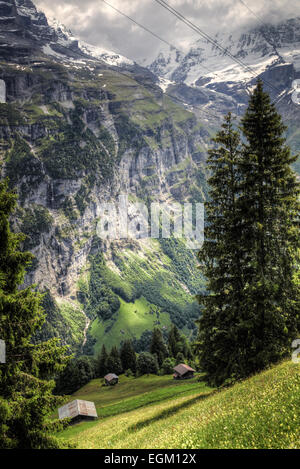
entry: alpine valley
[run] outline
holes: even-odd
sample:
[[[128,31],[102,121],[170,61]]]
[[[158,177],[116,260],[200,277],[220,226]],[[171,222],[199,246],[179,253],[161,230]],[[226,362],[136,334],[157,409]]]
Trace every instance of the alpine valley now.
[[[37,339],[59,336],[77,354],[97,354],[102,345],[118,345],[126,338],[133,338],[137,350],[146,349],[153,326],[158,325],[166,332],[172,323],[190,338],[196,333],[195,320],[199,317],[200,308],[194,297],[205,288],[197,266],[196,254],[180,239],[140,239],[100,240],[96,229],[102,204],[106,203],[117,204],[120,195],[127,194],[129,203],[128,210],[131,221],[137,217],[133,204],[203,202],[207,199],[206,153],[212,137],[229,109],[238,118],[243,112],[258,75],[271,85],[266,87],[288,126],[288,141],[294,152],[300,150],[300,107],[292,100],[293,82],[300,77],[300,18],[293,18],[281,24],[260,26],[243,34],[215,36],[222,47],[245,65],[238,64],[215,45],[201,38],[184,54],[174,49],[163,49],[156,57],[137,63],[115,53],[91,46],[73,37],[72,33],[56,21],[51,22],[28,0],[8,0],[0,2],[0,78],[5,84],[5,96],[0,105],[0,163],[1,177],[7,177],[19,195],[19,208],[12,222],[13,228],[28,235],[23,247],[33,252],[35,260],[27,273],[25,285],[36,284],[40,291],[46,292],[44,303],[47,320]],[[299,161],[294,167],[300,172]]]

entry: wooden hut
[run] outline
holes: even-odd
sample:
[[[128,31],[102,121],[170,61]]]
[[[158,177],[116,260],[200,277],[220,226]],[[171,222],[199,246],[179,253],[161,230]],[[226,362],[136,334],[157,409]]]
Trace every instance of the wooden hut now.
[[[72,419],[72,422],[85,419],[89,420],[93,420],[98,417],[94,402],[81,400],[75,400],[63,406],[58,409],[59,419],[70,418]]]
[[[112,386],[117,384],[118,382],[118,377],[117,375],[113,373],[108,373],[104,378],[106,387],[107,386]]]
[[[195,370],[189,366],[185,364],[179,364],[173,368],[174,370],[173,378],[176,379],[189,379],[194,377],[194,374]]]

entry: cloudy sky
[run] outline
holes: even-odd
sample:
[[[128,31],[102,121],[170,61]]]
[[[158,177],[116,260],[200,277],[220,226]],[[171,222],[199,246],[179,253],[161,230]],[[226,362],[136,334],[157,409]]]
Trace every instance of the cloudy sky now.
[[[109,49],[135,60],[139,60],[155,55],[163,45],[160,41],[119,14],[101,0],[33,0],[37,7],[49,16],[54,17],[71,29],[75,36],[91,44]],[[300,0],[167,0],[169,4],[209,34],[213,34],[219,31],[233,31],[237,29],[243,29],[260,24],[258,18],[248,10],[242,1],[263,21],[275,23],[287,18],[300,16]],[[120,10],[180,49],[186,50],[189,44],[196,40],[199,36],[153,0],[106,0],[112,5]]]

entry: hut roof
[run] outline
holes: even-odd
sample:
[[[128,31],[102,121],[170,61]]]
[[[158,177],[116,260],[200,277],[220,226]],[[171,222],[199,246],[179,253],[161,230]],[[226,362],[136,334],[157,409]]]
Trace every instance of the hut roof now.
[[[80,416],[90,417],[97,418],[97,413],[94,402],[81,400],[75,400],[63,406],[58,409],[59,415],[59,419],[68,418],[74,418]]]
[[[176,373],[182,376],[183,375],[189,371],[195,372],[195,370],[189,366],[185,364],[179,364],[173,368]]]
[[[115,380],[113,379],[118,379],[118,376],[117,375],[113,373],[111,373],[107,374],[104,378],[105,380],[110,381]]]

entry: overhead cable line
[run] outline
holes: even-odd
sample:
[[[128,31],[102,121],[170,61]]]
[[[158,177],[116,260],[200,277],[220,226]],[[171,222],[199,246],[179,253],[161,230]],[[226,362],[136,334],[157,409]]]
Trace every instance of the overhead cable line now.
[[[252,68],[244,63],[239,59],[232,54],[226,49],[216,40],[211,37],[206,33],[176,10],[163,0],[155,0],[158,4],[175,16],[181,21],[198,34],[203,38],[220,50],[226,55],[227,55],[234,61],[245,69],[255,77],[257,78],[258,76]],[[265,79],[261,80],[270,88],[277,93],[281,91]]]
[[[101,1],[110,7],[124,17],[128,19],[136,25],[143,29],[144,30],[149,33],[157,39],[163,42],[170,47],[170,48],[175,50],[184,55],[185,55],[185,52],[184,52],[177,47],[172,44],[161,37],[157,34],[152,31],[151,30],[135,20],[131,17],[118,9],[105,0]],[[215,75],[216,76],[218,76],[215,72],[211,70],[207,67],[205,65],[199,64],[200,67]]]

